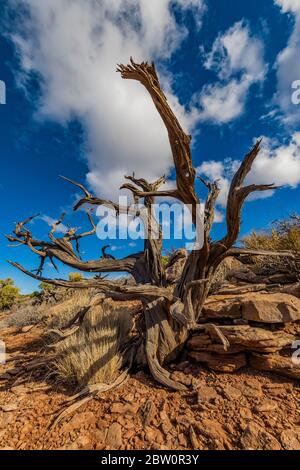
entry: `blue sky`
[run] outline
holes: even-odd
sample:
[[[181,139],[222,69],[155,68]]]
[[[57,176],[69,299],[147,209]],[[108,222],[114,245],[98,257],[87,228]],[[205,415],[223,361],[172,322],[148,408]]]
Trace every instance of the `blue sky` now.
[[[241,236],[253,229],[267,228],[273,220],[299,211],[300,179],[300,105],[291,104],[291,84],[300,78],[300,0],[254,0],[247,2],[235,0],[155,0],[149,3],[144,0],[113,1],[53,0],[1,0],[0,15],[0,79],[6,83],[6,105],[0,105],[1,174],[0,277],[13,277],[25,293],[37,288],[38,283],[10,267],[5,260],[13,259],[33,270],[39,261],[24,248],[9,248],[4,233],[10,233],[15,222],[35,213],[43,215],[30,226],[37,238],[46,237],[48,229],[47,220],[58,217],[62,211],[67,211],[67,223],[85,228],[86,223],[82,213],[72,215],[71,206],[78,196],[74,188],[59,178],[60,174],[85,183],[97,194],[117,199],[123,175],[135,171],[137,176],[155,178],[166,172],[169,178],[174,178],[165,130],[144,90],[136,83],[123,81],[115,72],[115,64],[129,60],[130,54],[137,60],[155,60],[163,86],[173,107],[187,130],[193,135],[193,160],[198,172],[207,177],[220,179],[222,188],[214,231],[216,237],[224,233],[224,209],[231,172],[247,151],[256,137],[264,136],[264,147],[260,158],[248,181],[280,184],[283,188],[275,194],[245,203]],[[99,257],[102,243],[96,238],[83,241],[82,248],[87,259]],[[122,241],[113,243],[115,256],[125,256],[133,249]],[[43,275],[55,276],[54,270],[47,265]],[[166,243],[166,249],[181,244],[171,240]],[[59,277],[66,276],[69,270],[61,266]],[[205,194],[199,185],[199,191],[203,198]]]

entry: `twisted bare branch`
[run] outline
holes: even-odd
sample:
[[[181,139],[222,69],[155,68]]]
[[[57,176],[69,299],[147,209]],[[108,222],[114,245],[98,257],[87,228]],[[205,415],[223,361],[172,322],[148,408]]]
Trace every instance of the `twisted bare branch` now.
[[[192,164],[191,153],[190,149],[191,137],[184,132],[178,120],[168,104],[167,99],[161,88],[159,80],[155,69],[155,65],[144,62],[140,64],[135,63],[131,57],[131,63],[127,65],[119,65],[116,71],[120,72],[123,79],[131,79],[139,81],[148,91],[167,129],[175,167],[176,170],[177,194],[171,192],[171,196],[176,197],[186,204],[190,204],[194,207],[199,201],[198,196],[196,195],[194,186],[195,180],[195,170]],[[196,222],[196,215],[193,208],[193,221]]]

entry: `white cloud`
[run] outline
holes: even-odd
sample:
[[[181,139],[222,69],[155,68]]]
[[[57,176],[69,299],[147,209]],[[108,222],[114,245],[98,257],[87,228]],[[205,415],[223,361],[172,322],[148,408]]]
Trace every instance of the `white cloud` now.
[[[292,95],[293,91],[292,86],[293,82],[300,79],[300,63],[299,59],[300,55],[300,2],[297,0],[275,0],[275,3],[280,6],[283,13],[292,13],[294,16],[294,23],[293,30],[286,47],[278,55],[276,64],[277,70],[277,93],[275,99],[275,103],[279,106],[285,117],[286,124],[299,122],[300,114],[300,105],[296,105],[292,103]]]
[[[199,94],[195,95],[194,99],[201,107],[200,119],[218,124],[222,124],[227,123],[238,117],[244,112],[249,90],[252,84],[263,81],[267,67],[263,61],[264,52],[263,43],[251,34],[248,24],[242,21],[236,23],[223,34],[218,36],[214,43],[210,52],[205,57],[204,66],[210,70],[214,70],[217,74],[219,81],[211,85],[206,86]]]
[[[200,119],[204,121],[210,121],[216,124],[223,124],[228,123],[240,116],[243,112],[245,107],[249,86],[249,81],[244,78],[239,81],[234,79],[226,84],[216,83],[211,85],[205,86],[198,96],[198,101],[201,108]]]
[[[295,132],[288,143],[284,144],[279,144],[266,137],[263,138],[261,151],[254,162],[252,168],[245,181],[245,185],[254,184],[268,184],[272,183],[278,186],[283,186],[292,188],[296,188],[300,183],[300,132]],[[202,163],[196,170],[199,175],[203,175],[212,181],[219,180],[219,184],[221,191],[217,203],[220,208],[226,207],[227,198],[230,185],[233,174],[237,169],[240,163],[238,160],[232,160],[228,159],[223,162],[210,160]],[[269,197],[273,195],[274,191],[253,193],[249,199],[250,200]]]
[[[229,79],[235,73],[244,72],[249,78],[249,80],[262,80],[265,69],[265,65],[263,59],[264,51],[262,42],[251,35],[249,27],[245,22],[240,21],[236,23],[227,31],[223,35],[219,35],[213,45],[211,52],[207,54],[204,65],[208,69],[217,71],[220,78]]]
[[[300,4],[298,0],[275,0],[275,4],[276,3],[282,8],[283,12],[293,11],[295,12],[300,11]]]
[[[273,183],[280,186],[287,186],[291,188],[297,187],[300,183],[300,132],[295,132],[290,141],[286,144],[279,145],[278,142],[272,142],[271,139],[264,137],[261,151],[254,163],[252,170],[247,179],[247,184],[255,183],[260,184],[269,183]]]
[[[151,180],[169,172],[172,165],[171,155],[166,131],[146,91],[136,82],[122,80],[116,69],[116,63],[127,63],[131,55],[136,61],[166,58],[174,52],[189,32],[177,23],[170,6],[175,4],[183,11],[193,10],[198,22],[203,10],[204,0],[93,0],[9,0],[16,11],[20,3],[26,6],[29,14],[20,18],[20,23],[11,36],[20,53],[21,63],[25,75],[33,71],[38,72],[43,83],[40,107],[38,111],[39,118],[54,119],[64,124],[77,115],[85,126],[89,151],[87,155],[89,171],[87,178],[92,188],[99,194],[112,197],[122,182],[124,174],[135,173]],[[181,120],[190,132],[198,119],[196,113],[187,113],[169,89],[170,102],[175,106]]]

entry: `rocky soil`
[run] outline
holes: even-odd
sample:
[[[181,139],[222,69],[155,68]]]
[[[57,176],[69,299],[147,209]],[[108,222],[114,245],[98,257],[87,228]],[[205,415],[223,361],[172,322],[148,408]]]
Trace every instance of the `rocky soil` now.
[[[51,383],[51,378],[45,380],[46,370],[44,365],[42,331],[40,326],[21,328],[12,327],[1,330],[1,335],[6,343],[8,358],[7,365],[1,366],[0,387],[0,448],[5,449],[193,449],[300,449],[300,382],[265,372],[261,372],[245,367],[234,373],[208,371],[202,364],[183,361],[173,366],[173,377],[189,386],[187,392],[171,392],[154,383],[145,372],[138,371],[119,389],[101,394],[60,423],[55,428],[51,427],[55,415],[61,408],[68,396]]]

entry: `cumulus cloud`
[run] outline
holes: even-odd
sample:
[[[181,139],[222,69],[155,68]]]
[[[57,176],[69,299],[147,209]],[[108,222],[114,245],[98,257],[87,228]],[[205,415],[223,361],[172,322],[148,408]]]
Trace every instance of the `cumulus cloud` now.
[[[277,93],[275,99],[276,103],[285,116],[285,122],[288,124],[294,124],[295,122],[299,122],[300,114],[300,105],[292,104],[292,95],[293,93],[292,84],[296,81],[300,80],[300,63],[299,59],[300,55],[300,2],[297,0],[275,0],[276,4],[281,7],[282,13],[289,13],[294,15],[294,24],[292,32],[287,45],[278,55],[276,64],[277,72]]]
[[[264,81],[266,67],[264,60],[264,50],[262,42],[251,34],[249,26],[246,22],[241,21],[236,23],[223,34],[218,36],[214,43],[210,52],[204,56],[204,65],[207,69],[214,70],[217,74],[219,81],[213,84],[206,86],[199,94],[195,96],[195,100],[201,107],[200,119],[211,121],[217,124],[222,124],[227,123],[238,117],[244,112],[249,90],[252,84]]]
[[[204,64],[207,69],[212,69],[217,71],[220,78],[229,79],[235,73],[243,72],[252,80],[262,80],[265,67],[263,56],[264,52],[262,42],[251,35],[249,27],[247,23],[241,21],[236,23],[223,34],[218,36],[214,43],[211,51],[206,55],[206,59]]]
[[[114,196],[124,174],[133,173],[152,179],[169,173],[172,163],[167,134],[148,95],[137,82],[123,81],[115,71],[117,63],[127,63],[131,54],[136,61],[168,58],[179,46],[189,32],[177,23],[171,7],[175,6],[183,13],[191,9],[199,23],[204,6],[204,0],[85,0],[10,0],[11,7],[16,11],[21,5],[28,13],[20,16],[20,21],[11,36],[19,52],[23,74],[38,73],[41,79],[42,93],[38,114],[40,118],[53,119],[64,124],[75,116],[83,122],[86,132],[88,148],[87,156],[89,171],[87,179],[93,190],[105,196]],[[169,88],[168,95],[187,131],[191,132],[197,120],[197,112],[187,112]]]
[[[291,188],[296,188],[300,183],[300,132],[295,132],[287,144],[280,144],[277,142],[272,142],[271,139],[264,137],[262,148],[260,153],[255,161],[247,182],[250,184],[253,183],[261,184],[266,183],[273,183],[280,186],[287,186]]]
[[[300,5],[298,0],[275,0],[275,4],[276,3],[281,7],[284,12],[293,11],[295,12],[300,11]]]
[[[200,119],[204,121],[209,121],[218,124],[223,124],[228,123],[240,116],[244,112],[249,87],[249,83],[248,79],[244,78],[239,81],[234,79],[226,84],[217,83],[208,85],[204,87],[198,97],[199,103],[202,109],[200,115]]]
[[[300,132],[295,132],[288,143],[281,144],[266,137],[263,138],[262,147],[260,152],[254,163],[250,172],[245,181],[245,185],[252,184],[264,184],[273,183],[278,186],[284,186],[294,188],[300,185]],[[221,191],[217,203],[220,208],[226,207],[227,198],[231,180],[241,161],[228,159],[223,162],[213,160],[204,162],[196,169],[199,175],[205,176],[211,180],[219,180],[219,184]],[[252,200],[260,198],[270,197],[273,193],[273,191],[255,193],[248,199]]]

